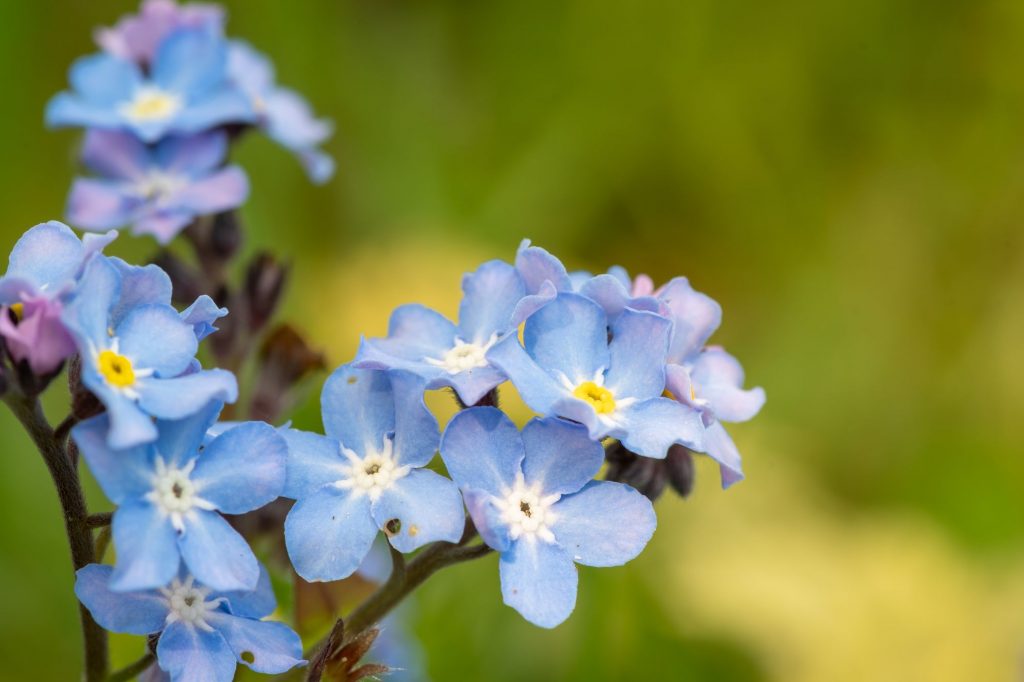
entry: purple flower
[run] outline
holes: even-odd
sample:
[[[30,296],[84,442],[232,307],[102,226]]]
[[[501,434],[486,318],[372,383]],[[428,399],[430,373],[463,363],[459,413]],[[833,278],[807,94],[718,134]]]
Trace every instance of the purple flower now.
[[[113,231],[103,235],[87,235],[81,240],[64,224],[53,221],[32,227],[19,240],[10,254],[8,270],[0,280],[0,304],[7,306],[0,314],[0,333],[6,341],[9,350],[16,361],[26,361],[37,376],[47,374],[58,368],[63,361],[75,351],[74,341],[61,319],[64,304],[71,296],[85,266],[93,255],[101,251],[117,235]]]
[[[76,61],[70,71],[72,91],[59,93],[48,103],[46,114],[47,124],[55,127],[72,126],[106,129],[127,129],[149,144],[169,134],[192,134],[223,124],[254,122],[255,116],[248,97],[231,85],[227,78],[227,45],[223,39],[204,29],[178,29],[161,42],[150,70],[144,73],[138,64],[104,53],[84,57]]]
[[[247,198],[249,187],[246,175],[238,166],[221,167],[227,152],[227,135],[222,131],[211,131],[187,137],[168,137],[149,148],[129,132],[90,130],[86,135],[82,155],[84,164],[103,177],[99,179],[77,179],[72,187],[67,210],[69,222],[85,229],[96,230],[122,227],[130,222],[136,234],[153,234],[161,244],[166,244],[197,216],[216,213],[240,206]]]
[[[276,84],[274,68],[270,60],[243,41],[230,41],[228,57],[228,75],[232,82],[249,97],[253,109],[257,115],[257,123],[271,139],[296,154],[311,179],[318,185],[330,179],[334,171],[334,160],[317,148],[332,135],[333,125],[329,120],[316,118],[308,102],[295,92]]]
[[[160,589],[125,592],[110,590],[112,568],[92,563],[76,572],[75,594],[101,626],[113,632],[137,635],[160,635],[156,650],[160,671],[173,682],[230,682],[234,677],[237,665],[241,663],[259,673],[278,674],[305,663],[302,657],[302,644],[298,635],[283,623],[261,620],[273,612],[276,603],[267,572],[261,568],[257,588],[251,592],[215,591],[183,570]]]
[[[119,58],[147,65],[152,61],[162,40],[179,28],[201,28],[219,36],[223,32],[224,10],[217,5],[195,3],[180,5],[173,0],[144,0],[138,15],[125,15],[114,27],[97,29],[94,35],[97,44],[108,53]]]
[[[503,600],[536,625],[551,628],[566,620],[575,606],[578,577],[574,562],[591,566],[620,566],[640,554],[655,530],[656,520],[651,502],[630,487],[620,483],[592,480],[604,463],[601,444],[590,439],[585,427],[559,419],[531,420],[520,433],[506,415],[492,407],[478,407],[461,412],[452,419],[442,438],[440,452],[450,474],[463,492],[469,512],[484,541],[501,554],[500,571]]]

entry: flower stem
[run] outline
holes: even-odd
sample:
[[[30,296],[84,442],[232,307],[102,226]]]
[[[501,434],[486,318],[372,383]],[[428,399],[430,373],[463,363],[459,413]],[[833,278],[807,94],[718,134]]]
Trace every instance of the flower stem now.
[[[154,654],[147,653],[135,662],[124,668],[113,673],[107,678],[106,682],[127,682],[137,677],[152,665],[156,660]]]
[[[87,521],[89,516],[83,491],[75,468],[72,464],[63,440],[54,432],[36,399],[12,392],[4,396],[4,400],[26,430],[44,459],[56,488],[64,516],[65,528],[71,552],[74,571],[94,562],[95,557],[92,533]],[[108,666],[107,634],[94,620],[86,608],[79,604],[84,645],[85,682],[101,682],[106,677]]]

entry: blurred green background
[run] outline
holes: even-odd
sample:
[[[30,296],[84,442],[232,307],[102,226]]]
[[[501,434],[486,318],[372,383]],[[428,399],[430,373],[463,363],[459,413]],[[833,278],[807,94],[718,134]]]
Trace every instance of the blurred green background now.
[[[714,469],[702,462],[695,496],[659,502],[659,530],[646,554],[623,569],[582,569],[579,604],[573,617],[555,632],[537,630],[501,604],[494,557],[441,573],[419,592],[415,620],[433,680],[1019,680],[1024,649],[1024,125],[1024,3],[1010,1],[862,0],[855,2],[700,0],[302,1],[229,1],[229,29],[274,57],[281,81],[303,92],[338,129],[328,148],[339,163],[334,181],[314,189],[288,154],[255,135],[237,150],[254,188],[243,214],[250,228],[248,248],[271,247],[292,259],[295,274],[284,313],[327,351],[332,367],[352,357],[360,334],[381,335],[392,307],[417,300],[454,314],[461,274],[489,257],[510,259],[523,236],[551,249],[572,268],[602,270],[614,262],[662,280],[681,273],[724,305],[725,323],[715,338],[745,362],[749,384],[765,386],[769,403],[755,421],[730,429],[744,455],[749,480],[723,494]],[[76,56],[92,51],[91,30],[135,8],[134,1],[0,2],[0,77],[5,93],[0,139],[3,250],[34,223],[62,216],[78,133],[44,131],[41,112]],[[55,496],[39,457],[7,414],[0,483],[0,680],[73,680],[81,657],[69,564]],[[141,260],[155,249],[153,242],[124,236],[112,251]],[[117,643],[122,663],[142,650],[137,640]],[[298,425],[317,426],[314,394]]]

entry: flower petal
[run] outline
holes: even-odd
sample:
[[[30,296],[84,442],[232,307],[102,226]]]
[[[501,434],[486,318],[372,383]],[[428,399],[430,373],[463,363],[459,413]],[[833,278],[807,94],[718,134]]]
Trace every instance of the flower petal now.
[[[202,215],[222,212],[241,206],[248,197],[250,188],[247,176],[239,166],[230,166],[221,170],[194,181],[175,195],[175,201],[180,208],[193,214]]]
[[[345,478],[344,469],[348,461],[341,456],[339,443],[335,439],[313,433],[291,429],[285,429],[281,432],[287,444],[286,482],[282,495],[294,499],[301,499],[310,495],[323,486]]]
[[[162,633],[157,646],[157,656],[160,668],[170,674],[172,681],[205,682],[228,682],[234,678],[237,659],[222,635],[215,631],[206,631],[189,624],[179,621],[170,624]]]
[[[463,493],[464,502],[472,520],[485,544],[499,552],[505,552],[511,545],[512,541],[508,522],[504,520],[502,511],[495,502],[499,499],[490,493],[469,489]]]
[[[260,568],[260,576],[255,590],[222,592],[212,595],[225,597],[228,601],[228,607],[231,613],[239,617],[260,619],[270,615],[276,608],[276,600],[269,575],[265,567],[261,563]]]
[[[168,305],[151,304],[137,307],[128,312],[117,327],[115,333],[120,343],[119,352],[128,358],[134,367],[154,370],[157,376],[162,378],[178,376],[188,368],[198,349],[198,342],[191,326],[182,320],[178,312]]]
[[[158,432],[150,415],[138,407],[135,401],[121,393],[112,391],[104,380],[97,375],[93,367],[82,374],[85,386],[105,405],[110,421],[110,428],[107,435],[108,446],[116,450],[121,450],[152,442],[157,438]]]
[[[364,339],[363,346],[376,352],[377,357],[368,366],[379,369],[389,369],[399,365],[387,363],[386,358],[410,361],[418,364],[423,363],[425,358],[439,358],[449,349],[453,347],[457,331],[455,325],[435,311],[418,304],[402,305],[395,309],[390,318],[387,338]],[[361,347],[355,362],[359,364],[365,351]]]
[[[722,313],[720,305],[708,296],[693,289],[685,277],[678,277],[673,279],[657,292],[657,296],[667,308],[674,323],[673,334],[668,360],[680,364],[688,357],[699,350],[719,326]]]
[[[285,519],[285,539],[288,553],[297,573],[309,582],[340,580],[354,573],[370,549],[378,529],[371,515],[369,498],[365,495],[355,495],[331,486],[325,486],[310,496],[297,502]]]
[[[571,281],[565,267],[557,258],[541,247],[531,246],[530,240],[524,239],[519,246],[515,261],[516,268],[524,281],[527,293],[535,294],[540,291],[544,282],[549,281],[554,285],[557,291],[572,291]]]
[[[731,438],[720,422],[715,422],[706,428],[704,439],[704,446],[703,451],[720,464],[722,486],[725,490],[732,485],[744,479],[740,454]]]
[[[435,541],[457,542],[461,537],[465,523],[462,499],[456,484],[431,470],[415,469],[383,491],[381,497],[372,504],[372,513],[378,526],[384,530],[393,546],[402,553],[411,552],[427,543]],[[397,525],[397,533],[392,526]]]
[[[705,350],[698,356],[691,371],[692,380],[697,398],[707,400],[715,416],[722,421],[731,422],[742,422],[751,419],[759,412],[765,401],[765,394],[763,389],[759,387],[747,390],[743,390],[744,373],[741,365],[734,357],[720,348],[714,347]]]
[[[232,403],[237,399],[238,391],[236,378],[232,373],[221,369],[210,369],[167,379],[148,378],[139,382],[140,405],[150,414],[162,419],[177,420],[194,414],[212,401],[227,403]]]
[[[66,219],[80,229],[99,230],[122,227],[132,221],[139,205],[139,201],[124,194],[122,184],[118,181],[89,178],[79,178],[74,181],[68,198],[66,210]]]
[[[18,239],[9,256],[9,266],[3,278],[16,278],[28,281],[38,289],[47,286],[49,290],[56,292],[74,280],[82,266],[85,254],[82,242],[67,225],[56,221],[52,221],[37,225],[30,229]],[[18,299],[8,297],[12,303]]]
[[[156,154],[159,166],[170,171],[184,172],[196,177],[210,173],[219,167],[227,156],[228,144],[227,134],[222,130],[212,130],[189,136],[171,136],[160,142],[156,149]]]
[[[71,434],[90,470],[103,490],[104,494],[113,502],[119,505],[144,496],[152,487],[153,468],[148,446],[138,446],[126,449],[114,450],[108,445],[107,438],[110,427],[109,415],[102,414],[77,424],[72,430]]]
[[[541,627],[552,628],[562,623],[572,612],[575,605],[578,580],[576,567],[569,556],[558,546],[530,536],[514,542],[508,551],[502,554],[500,560],[500,570],[501,586],[504,603],[515,609],[528,621]]]
[[[209,401],[198,410],[186,418],[175,420],[162,420],[158,422],[159,436],[155,444],[155,449],[167,464],[180,468],[196,457],[198,449],[203,443],[206,432],[216,421],[223,407],[222,403],[215,401]]]
[[[699,412],[687,406],[667,398],[654,398],[639,402],[622,410],[621,427],[613,430],[610,434],[620,439],[627,449],[640,455],[660,459],[666,456],[668,448],[676,442],[698,451],[703,449],[703,424]]]
[[[550,414],[554,405],[570,395],[564,386],[535,362],[521,345],[516,335],[510,335],[491,348],[486,357],[488,361],[506,375],[515,387],[523,400],[532,410],[542,414]]]
[[[89,564],[76,572],[75,593],[81,603],[89,610],[93,617],[104,629],[114,632],[138,635],[146,635],[158,632],[163,628],[168,611],[166,600],[156,591],[144,591],[123,593],[113,592],[108,588],[113,567],[96,564]]]
[[[556,520],[552,528],[558,543],[576,562],[591,566],[619,566],[635,558],[644,548],[652,536],[657,524],[656,516],[652,504],[646,497],[627,485],[621,483],[604,481],[591,481],[578,493],[561,498],[552,508]]]
[[[258,583],[261,569],[249,546],[239,533],[235,530],[216,512],[195,509],[185,518],[185,532],[179,535],[178,540],[182,558],[190,571],[198,581],[217,591],[238,591],[255,589]]]
[[[203,451],[191,476],[201,497],[213,503],[220,511],[230,514],[241,514],[268,504],[280,496],[284,486],[287,446],[282,436],[271,426],[262,422],[251,422],[238,425],[213,440]]]
[[[610,365],[604,384],[618,397],[650,398],[662,395],[665,388],[665,360],[672,328],[671,321],[654,313],[624,310],[612,327],[612,339],[609,345]]]
[[[424,400],[425,383],[421,377],[406,371],[395,370],[388,373],[393,390],[395,417],[393,454],[397,464],[404,466],[421,467],[429,463],[437,452],[440,438],[438,423],[427,407]]]
[[[114,513],[112,521],[112,535],[117,554],[117,561],[109,585],[111,590],[123,592],[152,589],[164,586],[177,574],[180,563],[179,551],[176,543],[177,535],[169,520],[153,505],[140,501],[120,506]]]
[[[465,342],[483,344],[494,334],[501,335],[512,329],[511,317],[516,305],[526,294],[524,283],[515,268],[507,263],[499,260],[494,260],[483,264],[474,273],[465,275],[462,282],[463,296],[459,312],[459,331],[461,337]]]
[[[91,129],[86,132],[81,153],[81,160],[91,170],[103,177],[119,180],[135,180],[141,177],[150,164],[150,156],[147,147],[132,134],[122,131]]]
[[[452,478],[462,490],[472,489],[498,495],[512,487],[520,471],[524,455],[524,446],[518,430],[512,422],[501,410],[491,407],[476,407],[459,412],[448,424],[441,441],[440,453]]]
[[[175,129],[184,133],[197,133],[226,123],[252,123],[256,118],[249,99],[240,92],[232,89],[224,89],[191,104],[179,114],[174,125]]]
[[[350,364],[345,364],[336,369],[326,381],[321,394],[321,402],[325,434],[339,441],[344,446],[362,455],[380,450],[386,435],[395,431],[395,399],[390,378],[386,372],[359,369]]]
[[[202,95],[223,83],[227,64],[227,45],[220,37],[205,29],[180,29],[166,37],[161,43],[156,53],[152,67],[152,80],[163,89],[185,95]]]
[[[604,461],[604,451],[600,443],[591,439],[585,427],[558,418],[532,419],[523,429],[521,436],[525,449],[525,456],[522,467],[526,483],[532,485],[539,482],[545,495],[575,493],[596,476]]]
[[[526,322],[523,335],[525,349],[538,365],[548,372],[564,374],[574,385],[591,380],[609,366],[607,319],[603,311],[596,303],[576,294],[560,293],[553,301],[533,314]]]
[[[110,262],[116,269],[121,279],[121,288],[116,304],[111,313],[111,326],[117,327],[127,314],[139,306],[153,304],[171,305],[172,297],[172,285],[169,275],[156,264],[141,266],[130,264],[119,258],[109,258]]]
[[[243,663],[256,672],[268,674],[279,674],[304,663],[302,656],[302,643],[298,635],[284,623],[276,622],[265,622],[236,616],[221,612],[215,612],[209,616],[209,622],[225,640],[233,652],[237,661]]]
[[[72,88],[92,104],[115,105],[131,98],[136,88],[141,84],[142,78],[138,67],[129,61],[119,59],[100,53],[79,58],[73,64],[69,72],[69,78]]]

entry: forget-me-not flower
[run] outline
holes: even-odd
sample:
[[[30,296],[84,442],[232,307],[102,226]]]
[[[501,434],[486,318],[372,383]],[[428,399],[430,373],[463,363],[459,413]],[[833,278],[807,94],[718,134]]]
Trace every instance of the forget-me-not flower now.
[[[246,542],[220,514],[242,514],[268,504],[281,494],[285,484],[286,442],[274,428],[260,421],[240,424],[204,444],[208,428],[215,422],[222,405],[213,401],[193,416],[177,421],[156,421],[158,437],[154,442],[125,449],[112,449],[106,436],[111,424],[109,416],[100,415],[75,426],[71,433],[86,462],[108,498],[117,505],[111,527],[118,558],[109,587],[118,592],[164,587],[177,574],[181,561],[200,582],[217,590],[250,590],[256,587],[259,571],[258,562]]]
[[[387,338],[364,339],[354,361],[356,366],[377,369],[405,369],[427,380],[427,388],[453,387],[463,404],[472,405],[505,380],[505,375],[487,360],[487,353],[500,339],[515,335],[516,325],[512,323],[512,314],[525,292],[523,281],[511,265],[495,260],[483,264],[473,273],[465,275],[462,285],[464,294],[459,311],[459,324],[455,325],[437,312],[418,304],[403,305],[392,313]]]
[[[294,430],[284,432],[288,445],[287,483],[283,495],[298,500],[285,521],[286,548],[298,574],[309,581],[332,581],[352,575],[366,557],[379,530],[383,530],[394,548],[406,553],[434,540],[458,541],[465,523],[461,497],[454,483],[425,467],[435,455],[439,440],[437,422],[423,403],[423,381],[411,373],[362,370],[343,364],[326,381],[321,398],[325,436]]]
[[[284,623],[261,620],[274,612],[276,602],[267,573],[261,568],[256,589],[251,591],[232,591],[214,590],[183,569],[164,585],[156,589],[121,592],[110,589],[113,568],[92,563],[76,573],[75,594],[102,627],[113,632],[136,635],[160,635],[156,650],[159,668],[167,674],[172,682],[229,682],[234,679],[237,664],[241,663],[260,673],[279,674],[304,663],[300,637]]]
[[[195,358],[198,348],[197,329],[205,329],[209,322],[186,319],[163,299],[169,296],[169,279],[158,267],[134,268],[123,264],[120,272],[115,259],[101,257],[90,260],[75,297],[65,308],[62,320],[75,337],[82,363],[81,381],[105,406],[110,419],[108,441],[111,448],[127,448],[154,440],[158,434],[152,418],[179,419],[195,414],[212,400],[232,402],[237,398],[237,383],[233,374],[221,369],[199,370]]]
[[[248,98],[230,83],[227,77],[227,45],[225,40],[204,29],[179,29],[161,42],[150,70],[145,75],[138,64],[104,53],[84,57],[75,62],[70,71],[72,91],[59,93],[47,105],[46,119],[49,126],[79,126],[104,129],[128,129],[147,143],[153,142],[170,133],[191,134],[224,124],[254,122],[255,116]]]
[[[224,9],[216,5],[195,3],[180,4],[174,0],[144,0],[137,14],[123,16],[114,27],[96,29],[94,37],[98,45],[109,54],[147,66],[153,59],[160,44],[169,35],[180,28],[197,28],[206,30],[217,36],[222,35],[225,16]]]
[[[590,438],[585,427],[555,418],[531,420],[521,433],[503,412],[489,406],[465,410],[454,417],[442,437],[441,455],[453,479],[463,491],[471,517],[485,542],[500,553],[501,587],[504,601],[536,625],[551,628],[563,622],[574,609],[578,578],[574,562],[591,566],[614,566],[626,563],[642,551],[655,530],[656,518],[650,500],[623,483],[592,480],[603,463],[603,447]]]
[[[699,412],[665,396],[665,363],[672,325],[666,318],[650,312],[625,310],[609,328],[606,313],[596,303],[578,294],[560,293],[528,318],[524,328],[524,347],[514,335],[498,343],[488,354],[488,359],[505,372],[528,405],[540,414],[565,417],[586,425],[592,439],[617,438],[628,449],[643,456],[664,458],[671,444],[679,443],[696,450],[701,450],[703,431]]]
[[[78,178],[73,185],[68,202],[67,215],[69,222],[84,229],[97,230],[133,225],[135,234],[152,234],[162,244],[166,244],[198,216],[218,213],[241,206],[248,196],[249,186],[245,173],[237,166],[222,167],[228,144],[226,132],[214,130],[189,136],[164,137],[156,146],[148,147],[130,133],[118,131],[90,130],[86,135],[81,157],[86,166],[100,174],[102,178]]]
[[[243,41],[234,40],[229,43],[228,64],[229,79],[250,99],[251,106],[257,117],[256,123],[270,138],[296,155],[312,181],[320,185],[330,179],[334,171],[334,160],[318,148],[332,135],[333,129],[332,121],[316,118],[308,102],[294,91],[277,85],[273,66],[270,60]]]
[[[4,338],[9,351],[16,361],[27,361],[33,373],[43,375],[53,371],[76,350],[74,340],[61,319],[64,304],[72,295],[85,266],[93,255],[99,252],[116,237],[116,232],[99,235],[86,235],[80,240],[69,227],[56,220],[31,227],[16,243],[10,255],[8,269],[0,279],[0,304],[7,307],[0,315],[0,333]]]

